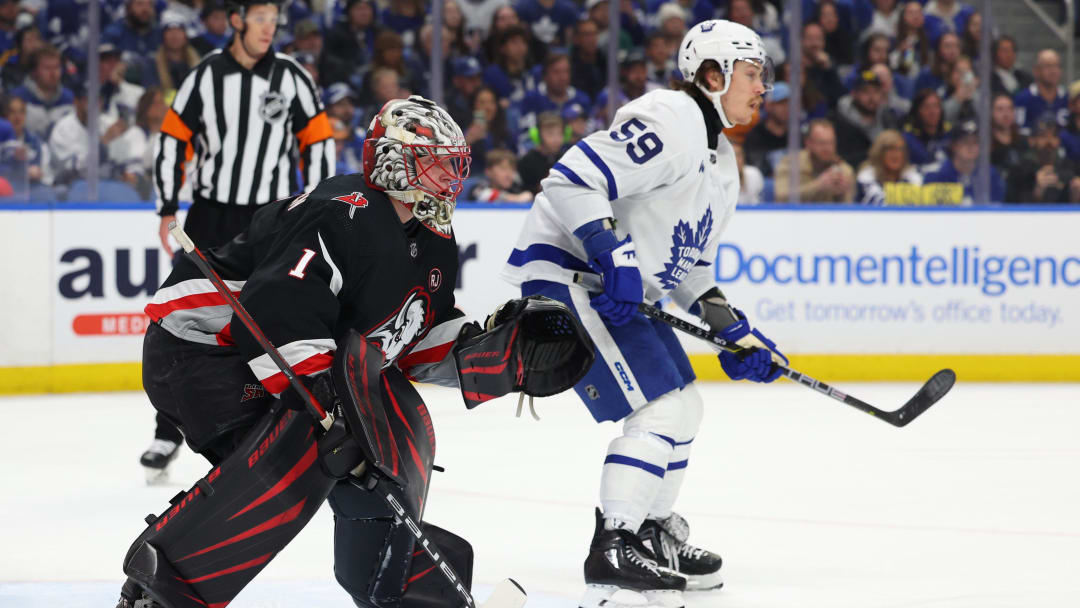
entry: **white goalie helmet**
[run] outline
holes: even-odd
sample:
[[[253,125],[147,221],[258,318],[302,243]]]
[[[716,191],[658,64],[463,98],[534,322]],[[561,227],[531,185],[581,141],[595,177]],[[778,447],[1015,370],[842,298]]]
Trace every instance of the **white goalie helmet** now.
[[[728,92],[736,62],[745,61],[754,63],[762,69],[762,80],[766,92],[771,91],[775,77],[775,71],[760,36],[750,28],[731,21],[715,19],[701,22],[691,28],[684,37],[678,52],[678,67],[685,80],[692,82],[704,61],[713,60],[718,64],[725,81],[723,91],[711,92],[702,88],[703,92],[712,100],[726,128],[730,128],[734,125],[728,120],[721,104],[721,97]]]
[[[440,236],[449,238],[451,234],[451,219],[469,170],[471,151],[460,128],[447,112],[430,100],[414,95],[407,98],[388,101],[373,119],[367,132],[363,150],[364,173],[368,183],[404,204],[420,222]]]

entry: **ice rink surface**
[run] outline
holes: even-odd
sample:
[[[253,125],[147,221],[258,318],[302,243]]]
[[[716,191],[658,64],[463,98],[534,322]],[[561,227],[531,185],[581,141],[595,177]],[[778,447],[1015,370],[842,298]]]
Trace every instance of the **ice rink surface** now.
[[[907,428],[898,429],[791,383],[703,385],[707,411],[677,509],[691,522],[691,542],[723,554],[727,585],[722,591],[688,597],[688,608],[1067,608],[1080,606],[1080,385],[964,384],[962,377],[953,392]],[[162,511],[170,497],[207,471],[206,463],[186,449],[171,468],[172,485],[148,488],[136,459],[152,438],[152,410],[141,393],[0,397],[0,453],[3,461],[0,530],[0,607],[113,608],[122,578],[120,561],[147,513]],[[438,439],[436,462],[448,470],[434,477],[425,518],[467,537],[476,550],[475,581],[480,598],[501,578],[513,575],[530,593],[529,608],[573,608],[582,588],[582,563],[591,534],[600,468],[614,424],[596,425],[572,394],[536,401],[542,422],[513,418],[515,398],[507,397],[467,413],[456,391],[420,387],[432,413]],[[325,507],[304,531],[231,605],[237,608],[348,607],[353,603],[334,584],[331,567],[332,520]],[[917,390],[914,384],[840,384],[842,389],[887,410],[897,408]]]

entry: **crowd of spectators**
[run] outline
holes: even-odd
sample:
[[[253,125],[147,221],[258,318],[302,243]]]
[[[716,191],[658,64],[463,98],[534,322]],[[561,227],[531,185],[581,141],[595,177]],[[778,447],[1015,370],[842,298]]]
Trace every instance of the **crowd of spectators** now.
[[[973,201],[981,143],[991,145],[990,201],[1014,203],[1080,202],[1080,82],[1066,88],[1060,57],[1054,50],[1040,50],[1030,73],[1017,66],[1018,41],[1006,34],[995,35],[991,45],[992,133],[979,134],[976,129],[980,90],[977,67],[983,15],[959,0],[802,0],[801,49],[789,49],[785,12],[791,3],[778,0],[619,0],[617,106],[679,78],[674,55],[687,28],[706,18],[727,18],[757,30],[778,66],[779,80],[751,125],[726,132],[737,147],[745,205],[787,200],[791,171],[798,171],[801,201],[875,205],[966,204]],[[435,27],[441,28],[442,90],[446,105],[473,149],[472,172],[463,199],[529,202],[559,155],[590,132],[608,127],[609,91],[606,87],[610,0],[285,0],[274,48],[295,58],[319,84],[337,145],[337,173],[360,172],[363,137],[372,115],[389,99],[432,92]],[[142,200],[152,197],[153,138],[183,78],[205,54],[226,46],[232,35],[224,6],[216,0],[101,0],[101,43],[88,49],[87,3],[80,0],[0,0],[0,196],[37,200],[79,199],[89,167],[88,92],[96,86],[100,102],[98,172],[110,200]],[[786,82],[789,58],[802,60],[801,108],[792,108],[793,92]],[[787,155],[789,116],[798,111],[802,148],[794,158]],[[92,51],[99,60],[99,83],[87,82],[87,59]],[[442,24],[431,22],[431,2],[442,2]]]

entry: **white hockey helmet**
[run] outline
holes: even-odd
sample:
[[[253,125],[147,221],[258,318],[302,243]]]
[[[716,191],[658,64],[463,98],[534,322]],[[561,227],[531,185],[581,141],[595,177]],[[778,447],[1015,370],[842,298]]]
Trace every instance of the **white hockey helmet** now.
[[[775,71],[760,36],[750,28],[731,21],[715,19],[704,21],[693,26],[684,37],[678,52],[678,67],[685,80],[692,82],[703,62],[710,59],[717,62],[725,80],[724,89],[718,92],[703,91],[713,102],[726,128],[734,126],[727,118],[719,99],[727,93],[736,62],[741,61],[753,62],[762,68],[762,80],[766,92],[771,91],[775,77]]]
[[[471,151],[460,128],[444,109],[420,96],[414,95],[407,98],[388,101],[372,120],[365,139],[363,151],[364,174],[368,183],[404,204],[420,222],[439,235],[449,239],[451,232],[451,218],[469,172]]]

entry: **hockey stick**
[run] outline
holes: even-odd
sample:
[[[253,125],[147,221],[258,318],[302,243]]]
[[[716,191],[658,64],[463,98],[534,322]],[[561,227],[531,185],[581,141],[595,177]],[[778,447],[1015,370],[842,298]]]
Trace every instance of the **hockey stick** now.
[[[954,385],[956,377],[952,369],[944,369],[937,372],[920,388],[918,392],[901,407],[893,411],[882,410],[807,375],[777,363],[773,363],[789,380],[800,384],[898,427],[904,427],[928,409],[945,395]],[[746,353],[749,349],[723,339],[716,334],[645,303],[639,303],[638,308],[639,312],[683,332],[711,343],[720,348],[738,355]],[[590,291],[599,291],[602,287],[601,280],[595,275],[575,273],[575,282]]]
[[[328,431],[333,422],[333,417],[315,398],[269,340],[256,322],[231,292],[191,239],[174,220],[169,225],[169,231],[204,275],[224,298],[236,316],[255,338],[264,351],[287,378],[294,389],[298,392],[310,414]],[[461,584],[461,579],[432,539],[427,536],[419,524],[419,519],[412,516],[397,497],[390,483],[384,476],[372,471],[366,485],[356,478],[366,468],[362,465],[355,470],[349,482],[364,490],[373,491],[380,496],[416,538],[415,542],[423,548],[454,589],[460,594],[465,606],[471,608],[477,605],[470,592]],[[527,597],[523,588],[513,579],[505,579],[497,585],[491,596],[479,608],[523,608]]]

